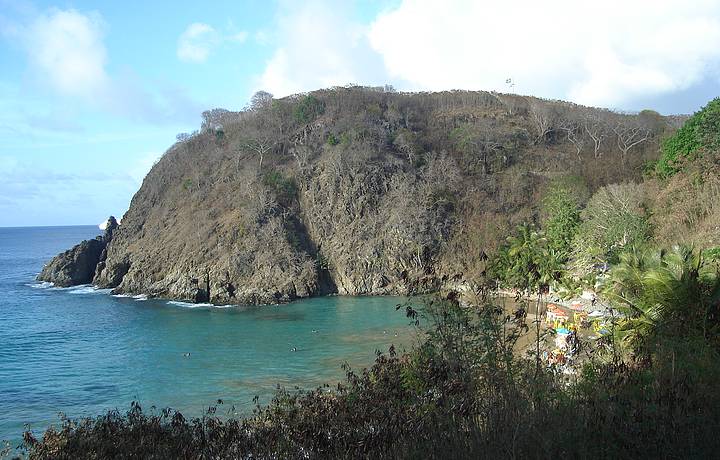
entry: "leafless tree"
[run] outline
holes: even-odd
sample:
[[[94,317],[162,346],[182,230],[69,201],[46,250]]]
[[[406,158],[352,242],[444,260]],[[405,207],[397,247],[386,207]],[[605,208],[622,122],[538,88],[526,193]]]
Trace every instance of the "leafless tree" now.
[[[597,159],[601,157],[602,153],[600,150],[603,142],[609,133],[609,129],[608,124],[604,116],[598,113],[594,113],[588,110],[585,114],[583,121],[583,127],[586,133],[592,142],[594,158]]]
[[[305,172],[308,166],[311,154],[311,150],[309,147],[302,145],[296,145],[290,150],[297,163],[298,169],[301,173]]]
[[[477,123],[467,123],[453,130],[452,135],[458,147],[467,154],[475,155],[479,155],[485,175],[490,173],[490,164],[492,155],[502,147],[495,124],[489,120],[483,120]]]
[[[616,137],[617,145],[621,152],[621,158],[624,166],[627,154],[629,150],[649,139],[652,135],[652,131],[649,126],[637,117],[622,117],[616,121],[612,129]]]
[[[265,155],[273,150],[277,142],[275,138],[268,135],[259,134],[255,136],[247,138],[241,145],[243,150],[253,153],[258,157],[259,161],[258,171],[261,171]]]
[[[557,120],[557,113],[555,109],[552,105],[540,100],[532,99],[529,103],[529,117],[535,131],[536,136],[535,143],[545,140],[548,134],[550,134],[556,126]]]
[[[202,122],[201,127],[202,131],[214,130],[217,125],[222,125],[223,119],[227,117],[231,112],[225,109],[221,108],[217,108],[202,112]]]
[[[578,160],[580,160],[582,151],[586,140],[583,131],[583,125],[581,121],[568,112],[560,121],[558,125],[559,129],[565,133],[568,141],[574,146]]]
[[[270,93],[262,90],[256,92],[251,98],[248,108],[252,111],[258,111],[266,109],[271,107],[273,99],[273,95]]]
[[[394,146],[402,153],[406,156],[409,162],[414,162],[416,156],[417,150],[416,146],[415,137],[414,133],[406,129],[402,129],[398,131],[398,132],[393,142]]]

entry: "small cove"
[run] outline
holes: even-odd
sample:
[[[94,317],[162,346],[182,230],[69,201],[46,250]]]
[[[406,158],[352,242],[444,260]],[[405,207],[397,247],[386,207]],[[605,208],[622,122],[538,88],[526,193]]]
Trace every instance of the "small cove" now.
[[[138,400],[143,407],[170,407],[194,417],[221,398],[224,402],[218,413],[235,406],[240,413],[251,410],[255,395],[267,402],[278,384],[290,388],[312,388],[325,383],[336,383],[344,378],[343,363],[359,368],[372,364],[376,350],[386,351],[393,343],[399,350],[412,344],[416,335],[402,311],[394,307],[406,299],[394,297],[326,297],[309,299],[278,306],[224,308],[175,304],[156,299],[116,297],[89,287],[58,289],[34,281],[34,276],[50,257],[81,240],[97,235],[97,227],[0,228],[0,294],[0,438],[17,443],[26,422],[36,433],[57,420],[58,411],[71,417],[94,416],[111,409],[128,410],[131,401]]]

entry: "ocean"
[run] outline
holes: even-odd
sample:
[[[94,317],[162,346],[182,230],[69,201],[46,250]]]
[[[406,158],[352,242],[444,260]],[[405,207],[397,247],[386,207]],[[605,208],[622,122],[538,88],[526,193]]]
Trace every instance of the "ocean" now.
[[[224,401],[217,414],[228,412],[233,405],[239,415],[251,411],[255,395],[262,403],[270,400],[277,386],[309,388],[342,380],[344,361],[358,369],[372,364],[376,350],[387,351],[392,343],[400,350],[416,341],[415,332],[397,305],[406,299],[395,297],[320,297],[278,306],[201,306],[163,300],[112,296],[109,291],[83,286],[63,289],[34,281],[44,263],[56,254],[100,233],[96,226],[0,228],[0,439],[18,445],[25,426],[40,435],[49,424],[59,424],[59,412],[72,418],[99,415],[110,409],[129,410],[131,401],[138,401],[144,409],[168,407],[182,411],[186,416],[199,416],[219,399]]]

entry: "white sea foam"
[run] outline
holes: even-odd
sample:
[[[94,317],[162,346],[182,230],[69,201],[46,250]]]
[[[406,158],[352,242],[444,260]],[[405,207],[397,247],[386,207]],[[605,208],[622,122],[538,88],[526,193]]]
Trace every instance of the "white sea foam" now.
[[[187,308],[213,307],[214,307],[214,305],[209,303],[196,303],[177,301],[167,301],[168,304],[180,307]]]
[[[50,289],[56,291],[64,291],[68,292],[81,290],[89,288],[93,288],[91,284],[84,284],[82,285],[78,285],[66,287],[57,286],[53,285]]]
[[[43,282],[31,283],[25,285],[27,286],[36,289],[46,289],[54,287],[54,283],[42,281]]]
[[[145,294],[140,294],[136,295],[132,294],[114,294],[111,296],[118,298],[126,298],[133,299],[137,301],[146,301],[149,297]]]
[[[82,286],[77,286],[66,288],[70,294],[108,294],[113,290],[109,289],[101,289],[91,285],[80,285]]]

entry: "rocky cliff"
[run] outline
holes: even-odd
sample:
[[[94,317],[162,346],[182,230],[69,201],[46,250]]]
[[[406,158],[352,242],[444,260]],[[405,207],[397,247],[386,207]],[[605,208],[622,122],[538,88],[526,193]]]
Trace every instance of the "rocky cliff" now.
[[[483,275],[485,255],[492,252],[513,225],[536,218],[544,187],[554,178],[572,175],[592,190],[604,184],[639,178],[641,166],[657,152],[653,142],[667,126],[658,114],[623,115],[561,102],[483,92],[405,94],[357,87],[332,89],[282,99],[258,98],[242,113],[217,109],[205,113],[202,131],[182,136],[150,171],[102,256],[98,243],[86,242],[53,260],[40,278],[62,283],[89,282],[88,274],[94,272],[92,283],[126,293],[140,293],[199,302],[230,303],[273,303],[320,294],[406,294],[429,291],[450,283],[467,282]],[[648,137],[631,149],[622,149],[623,127],[640,127]]]
[[[91,283],[104,266],[107,255],[106,246],[111,242],[114,232],[119,226],[114,216],[109,217],[103,235],[91,240],[85,240],[71,249],[60,254],[54,258],[46,265],[38,276],[38,280],[51,282],[60,287],[65,287]]]

